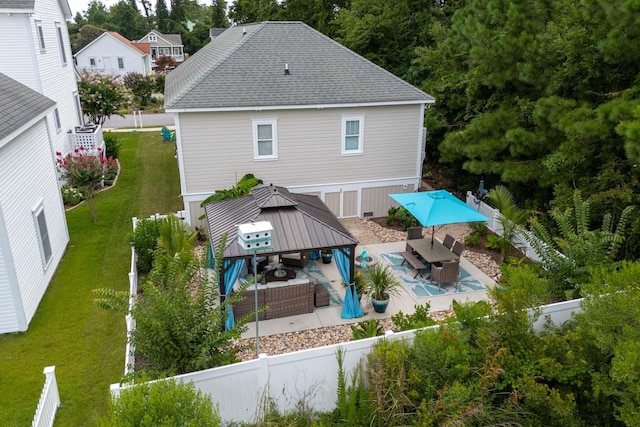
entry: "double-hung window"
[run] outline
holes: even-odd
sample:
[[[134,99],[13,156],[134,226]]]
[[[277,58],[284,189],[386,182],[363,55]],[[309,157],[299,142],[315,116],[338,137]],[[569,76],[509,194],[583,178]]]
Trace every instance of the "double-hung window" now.
[[[44,53],[46,48],[45,46],[45,42],[42,25],[42,21],[36,20],[35,22],[39,46],[41,52]]]
[[[58,108],[55,108],[54,111],[54,116],[56,129],[59,133],[60,132],[62,127]]]
[[[37,208],[32,211],[36,229],[37,237],[40,249],[41,257],[44,270],[48,265],[52,256],[51,244],[46,221],[45,214],[42,202],[41,201]]]
[[[117,60],[118,64],[118,68],[120,69],[124,69],[124,58],[122,57],[118,57]]]
[[[253,120],[253,127],[254,153],[254,160],[273,159],[278,159],[277,140],[277,120]]]
[[[67,58],[65,50],[63,35],[61,25],[60,23],[56,22],[55,25],[58,38],[61,55],[62,63],[63,65],[67,65]]]
[[[342,118],[342,144],[342,155],[359,154],[363,154],[364,126],[364,116],[350,116]]]

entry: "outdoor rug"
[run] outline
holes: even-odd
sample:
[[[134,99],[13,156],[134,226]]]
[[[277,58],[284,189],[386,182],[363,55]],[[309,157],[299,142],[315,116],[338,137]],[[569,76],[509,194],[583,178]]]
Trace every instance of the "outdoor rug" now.
[[[461,266],[460,268],[459,289],[456,291],[455,283],[442,285],[441,290],[438,289],[438,285],[418,276],[414,279],[416,273],[415,269],[406,263],[401,265],[404,259],[397,251],[390,253],[384,253],[380,255],[383,260],[388,263],[402,283],[412,292],[415,297],[422,298],[475,291],[484,290],[485,286],[481,281],[474,277]],[[430,265],[426,269],[422,270],[422,274],[427,277],[430,271]]]
[[[339,295],[338,291],[335,290],[327,277],[322,272],[318,264],[321,260],[310,260],[304,268],[288,267],[297,272],[297,278],[308,278],[316,284],[321,284],[329,291],[330,297],[330,305],[341,305],[343,295]],[[271,264],[270,268],[276,268],[277,264]]]

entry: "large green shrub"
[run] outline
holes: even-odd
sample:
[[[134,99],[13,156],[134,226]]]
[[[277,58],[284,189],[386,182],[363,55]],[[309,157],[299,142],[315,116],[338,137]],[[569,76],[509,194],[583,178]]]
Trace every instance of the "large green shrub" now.
[[[196,389],[192,383],[187,384],[173,380],[161,380],[156,382],[144,382],[122,390],[119,397],[113,398],[111,402],[110,415],[100,424],[104,427],[127,427],[131,426],[144,427],[169,426],[216,427],[221,424],[221,420],[209,396]]]
[[[135,102],[139,107],[143,107],[150,103],[155,84],[153,77],[134,72],[128,72],[123,79],[124,84],[131,92]]]
[[[122,139],[112,132],[103,132],[103,136],[105,144],[106,151],[105,155],[112,158],[117,159],[119,154],[121,144],[120,140]]]
[[[129,243],[135,248],[137,256],[137,268],[139,273],[149,273],[152,269],[158,245],[158,240],[160,236],[160,221],[151,219],[138,220],[135,230],[127,236]]]

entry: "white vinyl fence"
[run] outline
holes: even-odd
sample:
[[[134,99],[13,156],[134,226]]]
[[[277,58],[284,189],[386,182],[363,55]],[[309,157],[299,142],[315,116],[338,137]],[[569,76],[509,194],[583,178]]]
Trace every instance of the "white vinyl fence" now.
[[[416,331],[405,331],[398,333],[389,332],[383,337],[377,337],[273,356],[262,354],[258,359],[177,376],[172,378],[185,382],[193,382],[196,388],[209,395],[214,404],[218,406],[223,422],[255,422],[257,415],[261,413],[265,396],[271,398],[281,412],[294,410],[297,402],[302,401],[315,410],[327,411],[334,408],[337,395],[337,380],[338,366],[336,354],[340,347],[345,353],[343,367],[346,373],[353,372],[370,351],[377,340],[402,338],[412,341]],[[571,318],[574,312],[580,311],[580,299],[540,307],[543,314],[534,325],[540,331],[547,315],[556,324],[562,324]],[[112,384],[111,389],[112,394],[117,396],[124,387],[119,384]]]
[[[472,192],[468,190],[466,197],[466,204],[489,218],[487,225],[490,230],[501,236],[503,233],[503,228],[500,221],[501,217],[500,211],[491,207],[482,201],[475,198]],[[535,261],[539,261],[542,259],[519,231],[512,245],[522,251],[526,256]]]
[[[127,330],[127,341],[125,351],[125,365],[124,374],[126,375],[134,372],[135,364],[135,350],[134,346],[130,344],[130,336],[136,325],[135,319],[129,314],[127,314],[125,319]],[[129,283],[129,313],[133,307],[135,295],[137,295],[138,287],[138,275],[136,266],[137,258],[135,249],[132,245],[131,250],[131,256],[130,271],[128,275]],[[148,218],[155,220],[167,218],[167,215],[161,215],[157,213]],[[175,215],[179,218],[183,220],[185,219],[185,211],[180,211]],[[133,226],[134,231],[139,219],[133,216],[132,220]]]
[[[53,426],[54,421],[57,410],[60,406],[60,400],[55,373],[55,366],[44,367],[45,382],[36,410],[32,423],[32,427],[49,427]]]

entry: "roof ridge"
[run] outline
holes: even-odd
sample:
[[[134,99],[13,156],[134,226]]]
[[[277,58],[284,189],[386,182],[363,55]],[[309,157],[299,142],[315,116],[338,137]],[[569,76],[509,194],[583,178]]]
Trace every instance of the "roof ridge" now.
[[[310,29],[318,35],[336,45],[350,54],[360,61],[368,65],[372,65],[392,77],[401,82],[406,86],[413,90],[421,93],[430,97],[430,95],[414,86],[398,76],[378,65],[372,61],[367,59],[350,49],[338,42],[334,40],[312,27],[301,21],[288,21],[286,22],[298,23],[302,24]],[[272,22],[278,22],[276,21],[269,21]]]
[[[174,104],[180,100],[203,80],[216,70],[230,57],[237,52],[240,47],[247,43],[247,41],[254,37],[265,25],[268,21],[243,25],[243,27],[250,26],[255,26],[259,29],[249,34],[244,34],[239,43],[225,55],[218,57],[212,67],[211,67],[205,72],[200,75],[188,86],[179,94],[174,97],[171,104]],[[224,31],[221,36],[228,31]]]

